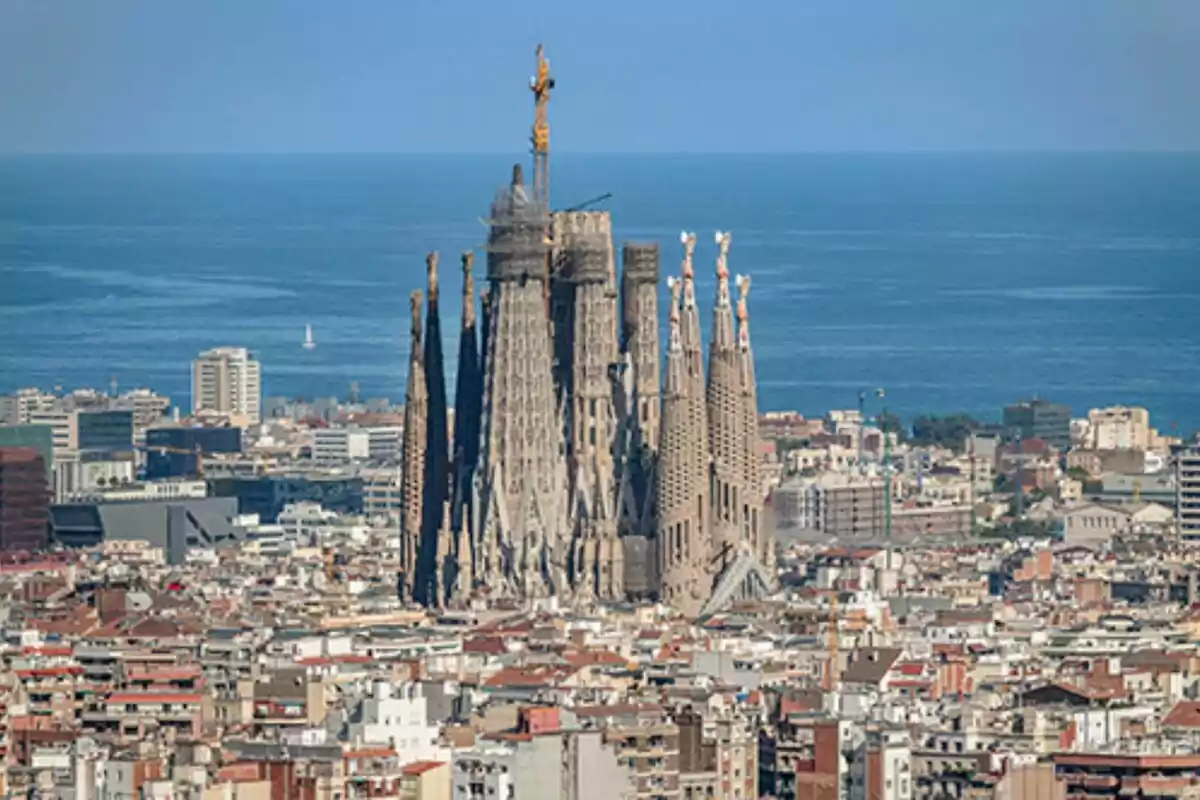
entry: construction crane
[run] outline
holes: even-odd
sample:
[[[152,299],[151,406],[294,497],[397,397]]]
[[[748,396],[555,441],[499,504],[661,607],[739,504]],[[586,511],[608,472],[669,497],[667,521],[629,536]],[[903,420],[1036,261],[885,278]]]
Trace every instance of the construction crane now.
[[[530,88],[534,95],[534,120],[531,139],[533,156],[533,188],[535,200],[549,207],[549,127],[547,109],[551,89],[555,87],[554,78],[550,75],[548,62],[544,56],[544,47],[540,44],[536,47],[537,69],[535,76],[530,80]]]
[[[564,209],[564,211],[569,212],[581,211],[591,206],[605,201],[612,198],[612,192],[608,192],[583,202]]]
[[[141,450],[184,455],[191,455],[195,457],[196,463],[196,477],[202,479],[204,476],[203,457],[206,455],[198,445],[193,449],[189,449],[163,445],[145,445],[140,448]]]

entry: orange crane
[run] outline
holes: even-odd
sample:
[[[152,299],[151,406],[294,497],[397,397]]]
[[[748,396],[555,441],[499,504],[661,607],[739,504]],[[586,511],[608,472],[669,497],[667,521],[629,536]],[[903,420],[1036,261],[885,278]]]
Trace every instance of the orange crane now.
[[[536,48],[537,68],[535,76],[530,82],[530,88],[534,95],[534,121],[531,138],[533,157],[533,183],[534,199],[549,207],[549,127],[547,109],[550,92],[555,86],[554,78],[550,75],[548,62],[544,56],[544,47],[540,44]]]

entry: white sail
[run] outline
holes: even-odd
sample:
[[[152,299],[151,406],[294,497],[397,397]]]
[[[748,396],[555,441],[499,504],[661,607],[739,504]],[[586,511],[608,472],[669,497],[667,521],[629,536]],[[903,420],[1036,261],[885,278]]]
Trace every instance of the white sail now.
[[[314,338],[313,340],[312,328],[311,324],[306,324],[305,329],[305,337],[302,345],[304,349],[310,350],[315,348],[316,344]]]

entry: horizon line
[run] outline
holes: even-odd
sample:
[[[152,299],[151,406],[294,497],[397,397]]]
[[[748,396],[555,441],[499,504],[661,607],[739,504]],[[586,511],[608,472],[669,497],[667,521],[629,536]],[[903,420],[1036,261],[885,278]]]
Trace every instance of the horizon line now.
[[[708,150],[645,150],[641,151],[569,150],[553,151],[552,157],[596,156],[613,157],[758,157],[856,155],[1200,155],[1200,149],[1104,148],[1084,148],[1075,149],[1061,148],[864,148],[744,151]],[[0,151],[0,158],[75,157],[312,157],[318,156],[357,157],[400,156],[407,157],[500,157],[529,156],[528,152],[485,150],[440,151],[436,150],[43,150]]]

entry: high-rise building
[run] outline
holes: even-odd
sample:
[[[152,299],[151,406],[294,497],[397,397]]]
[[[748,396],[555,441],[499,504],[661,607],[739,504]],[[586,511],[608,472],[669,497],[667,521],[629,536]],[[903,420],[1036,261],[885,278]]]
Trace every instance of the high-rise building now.
[[[260,365],[246,348],[232,347],[221,347],[202,352],[192,364],[192,415],[204,413],[227,417],[235,424],[246,425],[258,424],[261,417],[261,386]]]
[[[1194,443],[1174,448],[1173,455],[1175,470],[1176,512],[1176,525],[1178,534],[1183,538],[1190,539],[1200,538],[1200,443]]]
[[[0,550],[36,550],[46,547],[49,529],[50,492],[43,458],[35,448],[4,448],[0,449]]]
[[[1070,417],[1070,409],[1066,406],[1035,398],[1007,406],[1003,409],[1003,426],[1013,435],[1019,435],[1024,439],[1036,438],[1044,441],[1050,446],[1060,451],[1069,450],[1071,446]]]

